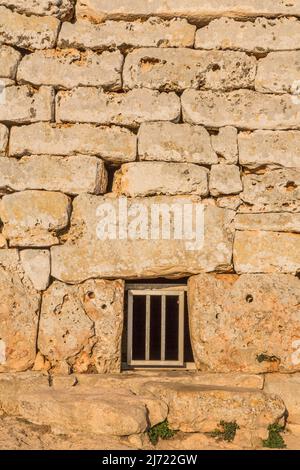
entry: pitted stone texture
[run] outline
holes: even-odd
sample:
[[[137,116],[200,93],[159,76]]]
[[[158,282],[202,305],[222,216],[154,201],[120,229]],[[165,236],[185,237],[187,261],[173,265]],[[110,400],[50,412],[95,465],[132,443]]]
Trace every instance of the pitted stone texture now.
[[[188,124],[177,124],[166,122],[143,123],[140,127],[138,135],[138,152],[140,160],[158,161],[195,163],[208,165],[213,164],[218,162],[217,156],[212,147],[209,133],[204,127],[198,126],[192,126]]]
[[[245,54],[237,52],[205,51],[197,51],[190,49],[166,49],[148,48],[144,49],[135,50],[126,56],[123,73],[124,89],[130,89],[140,87],[169,91],[181,91],[189,88],[202,89],[230,90],[234,89],[254,86],[254,82],[256,71],[256,59]]]
[[[220,128],[218,134],[211,136],[212,146],[214,150],[220,158],[220,162],[228,164],[234,164],[238,163],[238,134],[237,129],[233,127],[228,126],[226,127]]]
[[[0,217],[4,225],[2,234],[9,240],[10,246],[21,246],[40,247],[53,245],[59,242],[57,234],[68,226],[70,211],[70,201],[68,197],[63,194],[56,192],[34,191],[25,191],[3,196],[0,205]]]
[[[278,274],[266,275],[261,274],[227,275],[214,275],[201,274],[191,278],[188,283],[188,290],[190,325],[190,331],[196,365],[199,370],[212,370],[216,372],[250,372],[254,373],[279,371],[284,372],[294,372],[299,370],[299,365],[292,364],[293,340],[299,336],[300,332],[299,302],[300,298],[300,280],[291,275]],[[259,251],[256,255],[261,256]]]
[[[214,196],[235,194],[239,194],[243,189],[241,180],[240,171],[238,166],[234,165],[218,164],[220,165],[213,165],[211,168],[209,180],[209,188],[210,194]]]
[[[234,267],[236,272],[241,273],[290,273],[295,274],[300,271],[300,234],[294,233],[285,233],[265,231],[237,231],[235,236],[233,256],[234,254]]]
[[[270,374],[266,375],[265,380],[265,386],[264,388],[267,393],[275,394],[283,399],[285,403],[288,413],[288,423],[300,424],[300,374],[295,373],[291,375],[275,374]],[[295,350],[295,359],[299,361],[299,352]]]
[[[258,62],[257,74],[255,81],[255,89],[263,93],[279,93],[277,94],[286,93],[299,94],[299,83],[300,55],[300,51],[286,52],[274,52],[269,54]],[[300,102],[300,96],[294,98]]]
[[[300,170],[286,169],[280,169],[267,172],[263,174],[248,174],[242,177],[244,189],[240,197],[246,205],[239,209],[242,212],[299,212],[300,206]]]
[[[51,85],[57,88],[71,89],[77,86],[97,86],[107,90],[119,90],[121,87],[121,74],[123,62],[123,56],[119,51],[109,52],[107,51],[100,54],[90,51],[82,52],[71,49],[65,50],[55,50],[37,51],[24,57],[19,66],[17,77],[19,83],[28,83],[34,85]]]
[[[113,3],[106,0],[77,0],[76,13],[78,18],[89,18],[97,22],[101,22],[107,19],[131,19],[142,18],[152,16],[157,16],[165,18],[180,17],[184,17],[197,22],[217,17],[228,16],[242,18],[261,16],[267,16],[272,17],[284,15],[300,15],[300,5],[298,0],[294,0],[288,3],[278,0],[266,0],[262,2],[259,0],[240,0],[237,4],[236,0],[206,0],[199,2],[199,0],[152,0],[150,3],[149,0],[114,0]]]
[[[12,250],[0,249],[0,292],[1,296],[0,313],[0,372],[21,371],[31,368],[34,362],[36,353],[36,340],[38,324],[38,316],[40,296],[33,288],[31,283],[20,266],[18,254],[16,250]]]
[[[50,17],[27,16],[16,13],[4,7],[0,6],[0,44],[4,44],[16,46],[25,49],[45,49],[55,47],[57,37],[60,23],[56,18]]]
[[[204,244],[201,249],[201,243],[189,243],[185,240],[174,240],[174,229],[173,204],[183,208],[185,204],[201,203],[200,198],[195,196],[140,198],[127,201],[129,211],[128,224],[136,218],[135,204],[140,204],[143,211],[150,212],[154,204],[166,204],[170,208],[171,222],[171,239],[163,241],[160,230],[158,240],[146,239],[136,239],[140,232],[134,236],[124,240],[116,234],[116,239],[109,239],[103,240],[101,233],[102,222],[101,211],[110,208],[116,211],[118,218],[119,198],[82,195],[76,198],[73,205],[71,228],[66,245],[52,249],[52,275],[59,280],[72,283],[81,282],[87,279],[99,277],[144,278],[154,278],[162,276],[181,276],[202,271],[227,271],[231,266],[233,233],[231,227],[234,212],[221,209],[209,204],[204,206],[204,217],[205,223]],[[196,230],[199,236],[203,225]],[[147,228],[151,229],[152,225]]]
[[[123,309],[124,287],[123,281],[90,280],[79,286],[68,286],[58,282],[54,282],[44,295],[42,305],[38,341],[38,348],[50,363],[53,370],[60,370],[65,365],[71,372],[85,372],[89,370],[95,370],[99,373],[115,373],[121,371],[121,345],[123,322]]]
[[[260,167],[267,166],[271,168],[285,167],[288,168],[300,168],[300,132],[296,131],[264,131],[262,130],[251,133],[240,133],[238,137],[239,151],[239,161],[242,166],[251,169],[257,169]]]
[[[0,156],[4,156],[8,145],[9,131],[7,127],[1,124],[0,125]]]
[[[7,123],[25,124],[40,121],[48,121],[52,120],[54,109],[54,90],[50,87],[43,87],[36,89],[25,85],[23,86],[14,86],[6,87],[4,91],[4,100],[0,100],[0,121]]]
[[[80,87],[67,92],[59,92],[57,96],[57,120],[63,122],[93,123],[107,125],[113,124],[126,126],[136,128],[143,122],[152,121],[178,121],[180,116],[181,109],[180,100],[175,93],[159,93],[158,91],[145,89],[135,89],[123,94],[115,93],[105,93],[101,90],[97,88],[92,88]]]
[[[74,0],[58,0],[26,0],[26,2],[23,0],[0,0],[0,5],[10,8],[14,11],[28,15],[54,16],[62,20],[66,20],[71,18],[73,13],[74,4]]]
[[[188,23],[186,19],[174,18],[168,22],[154,17],[144,21],[139,20],[134,22],[120,21],[108,21],[103,24],[96,24],[86,21],[78,21],[74,24],[67,22],[63,23],[59,36],[58,47],[63,48],[73,47],[79,49],[87,49],[98,50],[118,48],[145,47],[193,47],[196,27]]]
[[[46,123],[38,123],[27,126],[13,127],[11,130],[11,136],[9,148],[9,155],[14,156],[31,155],[41,155],[45,154],[52,155],[63,155],[70,156],[78,154],[101,156],[104,160],[115,163],[121,163],[136,160],[137,137],[128,130],[123,128],[114,126],[110,127],[99,127],[86,124],[62,125],[58,125]]]
[[[78,155],[67,157],[61,156],[57,156],[37,155],[39,156],[27,156],[19,160],[12,158],[0,158],[0,192],[32,190],[60,191],[72,195],[83,193],[101,194],[105,193],[107,185],[107,173],[103,161],[96,157],[82,155]]]
[[[18,65],[21,59],[21,54],[17,51],[11,47],[7,46],[0,46],[0,78],[14,79],[15,78]]]
[[[225,49],[239,50],[257,53],[265,53],[270,51],[298,49],[300,38],[300,24],[297,18],[287,18],[284,17],[276,19],[258,18],[253,22],[236,21],[232,19],[228,18],[215,19],[206,26],[199,29],[196,34],[195,45],[196,49]]]
[[[281,95],[262,94],[251,90],[239,90],[226,93],[207,91],[185,90],[181,98],[182,104],[183,117],[184,121],[193,124],[197,124],[204,125],[211,128],[217,128],[225,126],[233,126],[242,129],[252,130],[261,129],[300,129],[300,108],[299,103],[295,102],[292,96],[287,94]]]
[[[45,290],[48,286],[50,281],[50,252],[47,250],[22,250],[20,253],[20,260],[23,268],[26,274],[31,281],[33,285],[36,290],[41,291]]]
[[[236,214],[235,221],[235,228],[238,230],[255,230],[281,232],[289,232],[300,233],[300,213],[278,212],[280,213],[260,213],[256,214],[240,213]]]
[[[208,195],[208,175],[209,171],[205,168],[193,164],[183,163],[153,162],[137,162],[122,165],[121,169],[115,173],[114,180],[113,191],[118,194],[122,194],[128,197],[140,197],[163,194],[168,195],[193,194],[204,196]]]

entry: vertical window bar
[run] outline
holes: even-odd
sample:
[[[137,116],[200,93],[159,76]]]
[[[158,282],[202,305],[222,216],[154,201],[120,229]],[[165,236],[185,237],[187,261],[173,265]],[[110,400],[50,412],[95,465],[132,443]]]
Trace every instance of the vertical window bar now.
[[[166,341],[166,296],[162,294],[161,301],[161,361],[165,361]]]
[[[181,293],[179,296],[179,318],[178,339],[178,359],[182,364],[183,366],[184,362],[184,297],[185,293]]]
[[[150,359],[150,295],[147,295],[146,298],[146,329],[145,348],[145,359],[149,361]]]
[[[132,361],[133,340],[133,297],[132,293],[128,290],[128,317],[127,338],[127,359],[128,365],[130,365]]]

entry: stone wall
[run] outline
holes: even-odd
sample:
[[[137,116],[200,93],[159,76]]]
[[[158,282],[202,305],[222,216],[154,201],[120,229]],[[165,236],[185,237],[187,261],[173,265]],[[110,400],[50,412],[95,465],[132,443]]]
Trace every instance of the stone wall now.
[[[85,372],[120,372],[121,339],[123,323],[124,280],[190,277],[188,290],[191,336],[196,365],[200,371],[263,373],[300,371],[300,53],[300,0],[263,0],[113,0],[27,0],[0,0],[0,291],[0,372],[46,370],[54,373]],[[156,203],[183,205],[198,201],[204,205],[204,244],[192,252],[182,240],[118,239],[101,240],[97,236],[97,208],[104,202],[116,207],[120,196],[127,197],[132,211],[136,202],[148,207]]]

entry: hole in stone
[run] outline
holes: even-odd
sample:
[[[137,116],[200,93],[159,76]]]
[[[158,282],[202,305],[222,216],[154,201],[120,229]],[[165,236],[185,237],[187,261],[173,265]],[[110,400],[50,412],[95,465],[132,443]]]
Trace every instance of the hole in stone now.
[[[250,294],[246,296],[246,302],[248,303],[252,303],[254,300],[253,296]]]
[[[87,297],[90,299],[94,299],[95,297],[95,293],[91,291],[87,293]]]

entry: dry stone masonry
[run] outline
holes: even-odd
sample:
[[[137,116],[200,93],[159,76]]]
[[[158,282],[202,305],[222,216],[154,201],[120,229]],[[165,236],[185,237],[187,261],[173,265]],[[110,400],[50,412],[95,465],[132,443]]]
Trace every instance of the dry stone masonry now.
[[[69,432],[87,429],[98,434],[130,435],[144,433],[149,423],[156,424],[167,418],[175,428],[188,433],[212,431],[219,421],[239,419],[239,425],[252,431],[263,428],[284,416],[286,406],[291,414],[291,424],[300,426],[299,395],[300,387],[300,269],[300,0],[0,0],[0,373],[0,396],[0,412],[11,409],[1,386],[12,387],[10,373],[26,372],[25,383],[39,371],[53,375],[87,374],[86,379],[103,385],[106,379],[88,374],[107,374],[106,388],[95,397],[74,398],[73,424],[60,412],[68,403],[69,392],[62,392],[57,401],[46,386],[37,400],[30,384],[29,394],[24,402],[14,393],[14,414],[39,424],[64,425]],[[109,396],[118,383],[109,375],[122,372],[122,340],[125,318],[125,281],[141,280],[150,281],[157,278],[188,279],[188,299],[191,342],[197,371],[203,374],[204,383],[196,374],[196,385],[147,382],[135,382]],[[179,207],[201,202],[204,208],[204,243],[193,252],[181,239],[102,239],[98,238],[99,205],[105,204],[117,210],[120,198],[126,198],[131,211],[140,203],[149,212],[153,203]],[[230,387],[237,373],[244,392],[207,391],[204,372],[213,375],[220,386]],[[93,421],[81,420],[82,406],[95,416]],[[131,417],[124,409],[132,404]],[[258,389],[253,396],[244,389]],[[207,408],[214,410],[209,422]],[[40,403],[33,413],[33,402]]]

